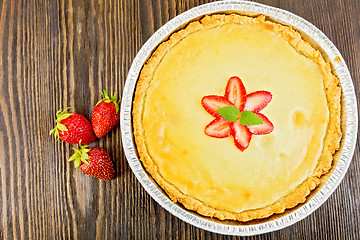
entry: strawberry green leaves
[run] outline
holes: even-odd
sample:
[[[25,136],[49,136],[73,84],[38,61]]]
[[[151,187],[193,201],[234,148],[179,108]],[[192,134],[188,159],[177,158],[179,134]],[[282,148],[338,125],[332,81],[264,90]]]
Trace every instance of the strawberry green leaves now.
[[[246,126],[250,126],[262,124],[263,122],[259,116],[252,112],[248,111],[242,111],[240,115],[240,111],[237,107],[233,106],[226,106],[217,110],[216,112],[220,114],[220,116],[227,120],[227,121],[234,122],[239,119],[240,123]]]
[[[113,103],[115,107],[116,113],[118,113],[119,109],[119,104],[120,100],[118,100],[115,93],[113,93],[109,98],[109,96],[106,90],[103,90],[103,92],[100,91],[100,92],[102,95],[103,99],[98,102],[95,106],[99,104],[101,102],[109,103]]]
[[[68,110],[71,108],[69,107],[64,109],[59,109],[56,114],[57,120],[56,119],[56,124],[55,128],[50,130],[49,134],[51,135],[54,134],[55,139],[58,140],[59,140],[59,130],[62,131],[68,131],[68,129],[65,125],[61,123],[61,121],[66,119],[72,115],[73,114],[68,112]]]
[[[88,152],[91,150],[87,148],[89,146],[87,145],[83,145],[79,144],[80,148],[80,149],[73,148],[73,149],[75,152],[69,159],[68,161],[72,161],[75,160],[74,164],[75,168],[77,168],[79,167],[81,162],[85,162],[83,163],[88,164],[90,163],[86,160],[90,158],[90,155],[89,157]]]
[[[73,114],[68,112],[68,110],[71,108],[69,107],[65,108],[64,110],[60,109],[58,110],[56,114],[57,120],[57,122],[59,122],[67,118]]]

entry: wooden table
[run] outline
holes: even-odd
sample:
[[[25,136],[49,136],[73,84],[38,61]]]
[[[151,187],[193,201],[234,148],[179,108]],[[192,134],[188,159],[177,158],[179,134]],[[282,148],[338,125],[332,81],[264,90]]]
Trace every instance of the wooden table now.
[[[100,181],[82,173],[66,160],[72,154],[71,145],[53,140],[48,133],[54,125],[54,114],[60,108],[71,106],[79,113],[90,117],[94,104],[100,99],[100,90],[116,91],[120,96],[132,60],[144,42],[160,27],[170,19],[190,8],[206,2],[202,0],[177,1],[113,0],[102,1],[90,0],[60,0],[56,1],[36,0],[0,0],[0,213],[0,239],[115,239],[119,238],[126,239],[230,239],[234,238],[203,231],[183,222],[162,209],[144,190],[131,171],[123,154],[119,126],[105,137],[93,144],[107,149],[114,161],[117,177],[111,182]],[[345,178],[329,200],[313,214],[297,224],[276,232],[253,237],[248,239],[360,239],[360,168],[358,143],[354,157]],[[302,0],[262,0],[258,2],[288,10],[306,19],[322,30],[339,49],[347,63],[359,97],[360,57],[360,4],[358,0],[324,1]]]

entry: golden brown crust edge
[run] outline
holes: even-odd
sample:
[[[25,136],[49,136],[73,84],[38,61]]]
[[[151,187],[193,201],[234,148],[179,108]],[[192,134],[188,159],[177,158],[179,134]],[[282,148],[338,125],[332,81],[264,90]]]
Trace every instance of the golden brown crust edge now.
[[[160,44],[146,63],[141,72],[137,83],[133,106],[133,121],[135,141],[140,158],[148,172],[165,191],[174,202],[179,202],[189,209],[206,216],[213,217],[223,220],[227,219],[232,220],[247,221],[269,217],[272,214],[284,212],[286,209],[294,207],[298,204],[304,202],[311,191],[319,185],[321,175],[325,174],[331,169],[334,153],[339,148],[341,136],[340,121],[341,107],[340,103],[341,91],[339,84],[339,80],[331,73],[330,63],[326,63],[320,52],[316,50],[308,43],[302,39],[300,33],[294,30],[293,28],[266,20],[265,16],[261,15],[255,18],[233,14],[228,15],[224,14],[217,15],[205,16],[201,20],[192,22],[185,28],[172,34],[168,40]],[[214,208],[206,205],[200,201],[184,194],[165,180],[159,173],[156,165],[151,158],[147,150],[142,123],[142,117],[144,102],[146,95],[146,91],[152,79],[152,75],[162,58],[171,47],[190,34],[205,28],[212,28],[229,23],[234,23],[239,24],[248,23],[252,24],[261,23],[266,25],[267,27],[287,40],[294,49],[305,56],[311,59],[319,65],[324,75],[324,84],[329,110],[330,118],[324,141],[322,154],[316,167],[312,175],[307,179],[292,192],[274,203],[263,208],[243,211],[238,213]]]

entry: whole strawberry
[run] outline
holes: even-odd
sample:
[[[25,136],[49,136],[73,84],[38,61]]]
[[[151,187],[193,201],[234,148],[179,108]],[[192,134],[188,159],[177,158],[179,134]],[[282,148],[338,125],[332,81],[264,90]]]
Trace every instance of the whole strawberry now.
[[[69,107],[63,110],[61,108],[56,114],[57,119],[56,121],[56,125],[54,129],[50,130],[50,135],[53,134],[56,140],[60,139],[68,143],[73,144],[77,144],[81,143],[84,144],[88,144],[94,142],[96,138],[92,130],[90,122],[83,116],[79,114],[75,113],[69,113],[68,111]]]
[[[99,101],[96,105],[94,109],[91,117],[91,121],[93,129],[94,132],[97,137],[100,138],[107,134],[112,128],[118,124],[120,118],[119,103],[114,93],[110,98],[105,90],[104,89],[102,93],[103,99]]]
[[[108,153],[103,149],[99,147],[90,148],[86,145],[80,145],[80,149],[73,148],[76,152],[70,157],[69,161],[75,160],[75,168],[80,167],[81,171],[85,174],[90,175],[96,178],[104,180],[109,181],[113,179],[115,175],[115,170],[114,172],[113,164]]]

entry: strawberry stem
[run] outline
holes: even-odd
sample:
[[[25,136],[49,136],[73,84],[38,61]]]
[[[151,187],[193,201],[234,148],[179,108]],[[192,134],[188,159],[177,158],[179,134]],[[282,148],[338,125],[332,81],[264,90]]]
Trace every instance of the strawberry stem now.
[[[73,114],[74,113],[70,113],[67,111],[71,108],[69,107],[68,107],[64,109],[59,109],[56,114],[57,119],[55,120],[56,124],[55,128],[50,130],[49,135],[51,135],[53,134],[56,140],[59,140],[59,130],[62,131],[66,131],[68,130],[66,126],[63,124],[61,124],[61,121],[67,118]]]
[[[101,91],[103,92],[100,91],[100,92],[102,95],[103,100],[102,98],[98,103],[97,101],[97,104],[95,106],[99,104],[100,102],[113,103],[115,105],[116,113],[118,113],[119,109],[119,105],[120,99],[118,100],[115,93],[111,94],[109,98],[109,96],[106,90]]]
[[[83,163],[88,164],[90,163],[86,160],[90,158],[90,157],[88,154],[88,153],[90,150],[91,149],[87,148],[89,146],[87,145],[81,145],[81,143],[79,143],[80,149],[72,148],[75,152],[68,160],[68,161],[72,161],[75,160],[74,164],[75,168],[77,168],[79,167],[81,162],[85,162]]]

